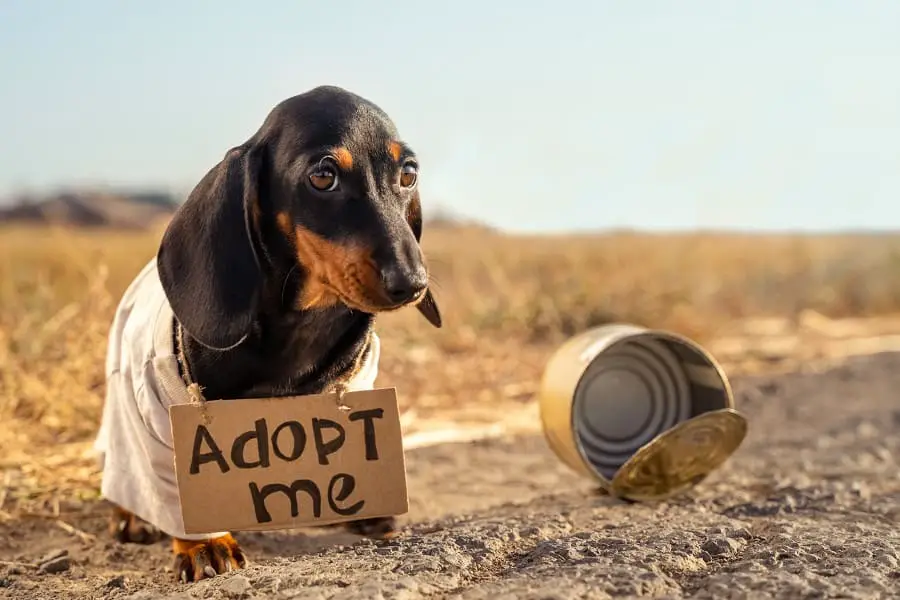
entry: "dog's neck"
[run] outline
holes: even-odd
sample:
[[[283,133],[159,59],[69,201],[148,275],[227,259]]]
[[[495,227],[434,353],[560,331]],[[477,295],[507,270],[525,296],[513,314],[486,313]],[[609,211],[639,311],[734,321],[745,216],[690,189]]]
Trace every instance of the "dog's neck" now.
[[[341,305],[318,309],[260,313],[248,337],[235,348],[223,351],[211,349],[201,344],[182,328],[180,337],[177,319],[173,324],[173,341],[185,364],[179,364],[182,376],[199,385],[207,400],[314,394],[326,391],[337,382],[345,380],[352,375],[362,353],[366,350],[374,320],[374,315],[353,310]]]

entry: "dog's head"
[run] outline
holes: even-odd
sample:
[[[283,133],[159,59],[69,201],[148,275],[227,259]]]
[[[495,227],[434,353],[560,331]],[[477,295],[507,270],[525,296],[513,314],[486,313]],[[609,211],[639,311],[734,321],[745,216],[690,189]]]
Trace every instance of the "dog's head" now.
[[[414,304],[433,326],[441,327],[441,314],[428,287],[429,275],[420,246],[422,219],[416,154],[402,140],[389,116],[371,102],[337,87],[323,86],[283,101],[273,109],[257,133],[245,143],[233,149],[205,175],[173,217],[161,241],[157,260],[161,281],[174,312],[186,330],[201,343],[216,350],[234,347],[246,338],[262,302],[293,275],[300,287],[291,294],[291,310],[315,310],[342,304],[359,311],[377,313]]]

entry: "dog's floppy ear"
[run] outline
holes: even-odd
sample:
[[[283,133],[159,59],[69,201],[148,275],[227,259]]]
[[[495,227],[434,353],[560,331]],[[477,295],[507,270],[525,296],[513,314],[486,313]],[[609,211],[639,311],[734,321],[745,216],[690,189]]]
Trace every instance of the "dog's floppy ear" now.
[[[254,245],[251,222],[258,200],[259,158],[250,143],[229,151],[225,158],[206,174],[172,218],[162,238],[157,257],[157,264],[162,285],[176,317],[188,333],[203,345],[223,351],[238,345],[247,337],[253,320],[262,282],[262,272]]]
[[[429,287],[423,297],[415,306],[419,311],[434,327],[439,328],[442,326],[442,320],[439,308],[433,296],[431,289]],[[421,241],[423,221],[419,194],[416,192],[411,201],[407,211],[407,219],[417,241]]]

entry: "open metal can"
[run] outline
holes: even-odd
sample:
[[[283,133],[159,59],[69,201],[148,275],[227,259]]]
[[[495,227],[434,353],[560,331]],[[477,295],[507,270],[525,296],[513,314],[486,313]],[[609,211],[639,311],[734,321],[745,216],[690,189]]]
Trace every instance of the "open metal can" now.
[[[568,340],[552,355],[544,371],[538,396],[543,431],[552,450],[570,468],[592,479],[611,495],[636,501],[660,500],[684,492],[700,483],[734,453],[746,437],[748,420],[735,409],[732,391],[724,371],[711,354],[695,342],[679,334],[627,324],[612,324],[590,329]]]

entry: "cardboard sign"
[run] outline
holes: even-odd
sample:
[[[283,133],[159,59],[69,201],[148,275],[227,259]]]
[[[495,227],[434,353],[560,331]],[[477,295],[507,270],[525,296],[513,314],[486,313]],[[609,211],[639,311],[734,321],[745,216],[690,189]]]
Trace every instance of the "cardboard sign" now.
[[[340,402],[336,393],[316,395],[257,399],[208,401],[203,404],[181,404],[169,408],[174,444],[176,474],[185,532],[190,534],[222,531],[265,530],[324,525],[367,518],[393,516],[409,512],[406,475],[396,390],[389,388],[345,393]]]

